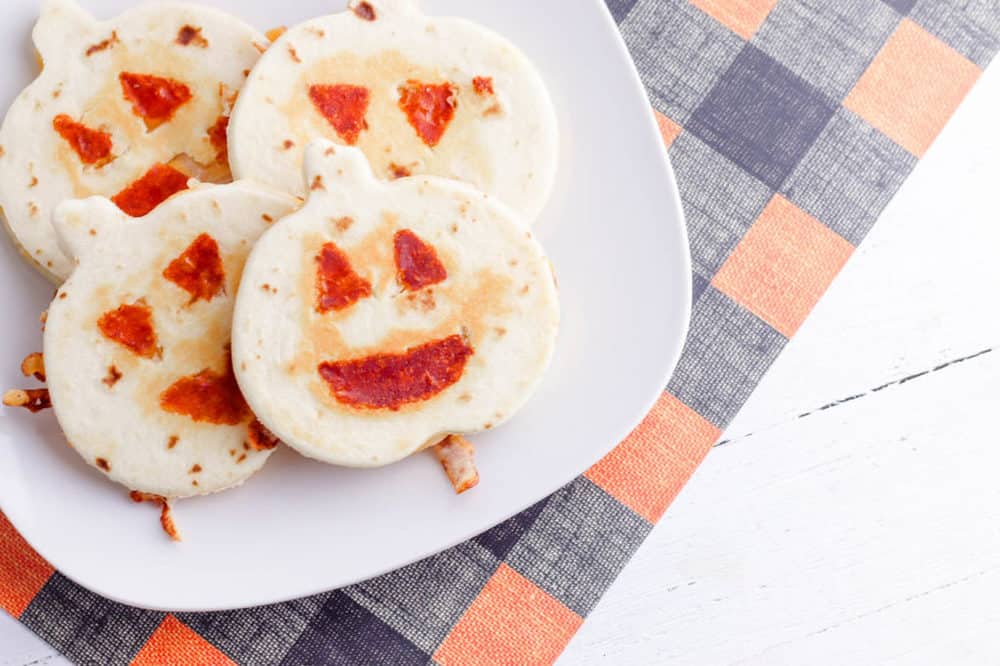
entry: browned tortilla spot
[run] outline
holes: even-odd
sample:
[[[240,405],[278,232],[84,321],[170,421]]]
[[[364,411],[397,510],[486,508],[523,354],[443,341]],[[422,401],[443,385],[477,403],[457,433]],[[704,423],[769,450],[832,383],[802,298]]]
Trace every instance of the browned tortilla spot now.
[[[183,46],[191,45],[202,48],[206,48],[209,42],[202,36],[200,27],[196,27],[186,24],[179,29],[175,42]]]
[[[368,1],[363,1],[352,4],[351,9],[358,18],[368,21],[374,21],[377,17],[373,7]]]
[[[95,44],[88,47],[85,52],[85,56],[90,56],[98,52],[102,51],[119,42],[116,31],[112,31],[111,36]]]

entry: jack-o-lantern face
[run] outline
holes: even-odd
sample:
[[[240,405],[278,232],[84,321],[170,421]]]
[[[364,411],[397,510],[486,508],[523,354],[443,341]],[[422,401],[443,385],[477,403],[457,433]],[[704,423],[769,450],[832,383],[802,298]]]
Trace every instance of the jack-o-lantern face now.
[[[357,146],[365,153],[376,175],[384,179],[426,174],[457,179],[471,184],[512,206],[529,223],[535,219],[548,197],[556,166],[557,128],[554,111],[541,78],[528,60],[507,40],[466,20],[423,17],[412,0],[356,0],[346,12],[310,20],[289,30],[264,54],[246,83],[233,114],[231,128],[233,173],[303,196],[307,192],[299,176],[305,147],[314,137],[324,137],[343,145]]]
[[[399,410],[403,405],[429,400],[461,379],[467,360],[475,352],[463,335],[453,333],[446,337],[432,340],[395,353],[378,352],[364,357],[324,361],[317,366],[320,377],[327,383],[334,398],[340,403],[362,408]],[[447,271],[433,249],[409,229],[401,229],[393,235],[394,258],[397,271],[396,278],[400,288],[407,293],[402,301],[406,309],[413,304],[428,313],[437,307],[434,294],[430,287],[447,279]],[[315,311],[320,314],[343,310],[354,305],[359,299],[372,297],[371,283],[357,274],[350,264],[350,259],[332,242],[325,242],[315,257],[317,296]]]
[[[111,198],[121,210],[133,217],[144,216],[169,196],[187,188],[190,177],[209,182],[229,182],[227,124],[236,95],[266,42],[254,29],[232,16],[191,6],[147,4],[108,21],[98,22],[69,0],[46,0],[33,36],[43,67],[41,74],[13,103],[0,130],[0,202],[9,225],[26,257],[57,283],[68,275],[72,264],[59,250],[50,220],[55,206],[63,200],[98,194]]]
[[[64,203],[56,210],[55,229],[78,263],[49,308],[44,337],[47,380],[56,415],[69,443],[93,466],[128,488],[167,497],[182,497],[217,491],[239,483],[263,465],[276,441],[254,417],[238,387],[230,362],[230,334],[232,310],[244,262],[254,242],[272,222],[293,209],[296,202],[290,197],[263,192],[245,183],[200,187],[168,200],[137,225],[109,200],[97,197]]]
[[[377,181],[360,151],[319,140],[307,151],[308,202],[303,209],[279,222],[257,243],[248,262],[233,318],[233,365],[248,401],[262,422],[284,441],[306,455],[336,464],[372,466],[393,462],[450,433],[466,433],[491,428],[512,415],[530,395],[547,366],[558,325],[558,304],[551,270],[540,246],[510,210],[470,186],[425,176],[389,182]]]

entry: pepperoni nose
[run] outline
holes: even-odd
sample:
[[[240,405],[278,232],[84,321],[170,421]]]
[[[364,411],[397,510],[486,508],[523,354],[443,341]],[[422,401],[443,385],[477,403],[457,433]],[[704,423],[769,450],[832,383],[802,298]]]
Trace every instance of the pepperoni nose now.
[[[206,368],[190,376],[181,377],[163,391],[159,396],[160,406],[164,411],[189,417],[194,421],[216,424],[237,425],[248,418],[250,411],[237,384],[227,352],[226,368],[222,373]]]
[[[188,188],[188,176],[168,165],[156,163],[145,174],[110,199],[124,212],[133,217],[141,217],[147,214],[172,195]]]

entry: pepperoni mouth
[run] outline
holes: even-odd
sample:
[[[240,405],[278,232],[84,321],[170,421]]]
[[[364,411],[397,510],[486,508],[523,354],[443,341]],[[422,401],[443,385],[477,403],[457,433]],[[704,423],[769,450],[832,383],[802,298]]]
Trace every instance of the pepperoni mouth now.
[[[327,383],[333,396],[338,402],[359,408],[399,410],[403,405],[429,400],[461,379],[467,360],[475,353],[461,335],[456,334],[410,348],[399,354],[376,354],[356,359],[321,363],[318,367],[319,376]]]

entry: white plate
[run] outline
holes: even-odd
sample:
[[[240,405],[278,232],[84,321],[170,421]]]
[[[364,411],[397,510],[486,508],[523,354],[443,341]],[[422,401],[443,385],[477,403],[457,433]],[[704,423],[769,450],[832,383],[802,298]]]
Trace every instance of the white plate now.
[[[501,428],[475,438],[481,484],[457,498],[432,455],[418,455],[388,468],[366,471],[327,467],[282,450],[242,488],[215,496],[177,503],[176,517],[186,541],[174,545],[163,536],[153,507],[132,504],[121,486],[107,482],[66,446],[51,413],[32,415],[22,410],[0,409],[0,507],[27,540],[63,574],[99,594],[134,605],[165,610],[210,610],[251,606],[299,597],[356,582],[433,554],[483,531],[556,490],[601,458],[639,422],[666,384],[684,343],[690,303],[690,260],[679,198],[647,98],[613,21],[601,0],[424,0],[426,13],[469,16],[508,36],[535,60],[552,90],[561,125],[561,160],[554,197],[535,229],[556,266],[562,301],[562,325],[554,362],[539,392],[521,413]],[[21,356],[40,348],[38,316],[52,294],[52,287],[20,261],[11,243],[0,241],[2,387],[26,386],[17,369]],[[29,32],[37,13],[37,0],[7,2],[0,28],[0,61],[8,64],[0,83],[0,109],[35,75]],[[236,11],[262,29],[298,21],[340,7],[330,0],[211,0],[210,4]],[[82,0],[84,6],[105,19],[128,6],[128,0]]]

